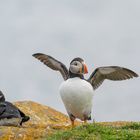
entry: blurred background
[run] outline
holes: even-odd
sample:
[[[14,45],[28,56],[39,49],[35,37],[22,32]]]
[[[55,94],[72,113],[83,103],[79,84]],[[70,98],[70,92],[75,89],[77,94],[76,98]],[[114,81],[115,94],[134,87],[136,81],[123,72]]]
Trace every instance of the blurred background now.
[[[69,68],[69,62],[75,57],[82,57],[88,66],[89,73],[86,78],[98,67],[103,66],[116,65],[125,67],[131,69],[140,74],[140,4],[140,0],[119,0],[115,1],[109,0],[106,1],[102,0],[73,0],[69,1],[63,0],[12,0],[0,1],[0,89],[5,95],[7,100],[12,102],[24,100],[30,100],[50,106],[64,113],[66,113],[65,109],[59,95],[59,86],[63,80],[61,75],[57,72],[51,70],[31,56],[35,53],[43,53],[51,55],[65,64]],[[95,91],[93,102],[93,109],[92,116],[97,121],[116,121],[120,120],[133,121],[140,121],[140,78],[119,82],[105,81],[102,86]]]

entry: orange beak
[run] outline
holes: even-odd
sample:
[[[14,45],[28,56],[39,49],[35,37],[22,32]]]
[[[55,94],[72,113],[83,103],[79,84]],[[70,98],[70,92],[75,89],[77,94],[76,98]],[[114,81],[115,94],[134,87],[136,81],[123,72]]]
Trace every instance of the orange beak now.
[[[88,72],[88,70],[86,64],[84,64],[84,74],[87,74]]]

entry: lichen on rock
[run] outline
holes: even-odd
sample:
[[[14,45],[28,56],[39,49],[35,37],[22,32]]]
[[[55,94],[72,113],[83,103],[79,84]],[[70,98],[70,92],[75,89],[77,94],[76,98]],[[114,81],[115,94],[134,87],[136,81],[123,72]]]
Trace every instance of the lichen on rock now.
[[[62,113],[55,110],[50,107],[36,103],[32,101],[22,101],[18,102],[15,102],[14,104],[27,115],[30,116],[30,120],[27,122],[22,125],[24,126],[18,127],[12,127],[4,126],[0,126],[0,140],[31,140],[40,139],[47,136],[48,134],[52,133],[54,129],[59,129],[63,128],[63,129],[67,128],[70,124],[68,116],[67,116]]]

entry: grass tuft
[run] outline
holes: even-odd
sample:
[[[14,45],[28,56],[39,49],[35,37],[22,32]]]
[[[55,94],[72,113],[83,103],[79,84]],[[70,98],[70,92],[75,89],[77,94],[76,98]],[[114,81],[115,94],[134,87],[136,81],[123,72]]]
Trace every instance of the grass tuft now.
[[[121,127],[118,127],[104,126],[100,124],[91,124],[87,125],[79,126],[73,129],[69,130],[62,131],[62,130],[57,131],[45,140],[140,140],[140,124],[138,123],[132,123],[132,124]]]

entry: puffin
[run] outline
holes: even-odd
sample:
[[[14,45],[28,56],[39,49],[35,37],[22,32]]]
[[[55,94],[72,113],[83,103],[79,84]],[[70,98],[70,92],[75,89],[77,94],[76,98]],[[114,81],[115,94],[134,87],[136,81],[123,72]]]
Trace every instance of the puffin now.
[[[61,62],[52,57],[52,56],[41,53],[37,53],[32,56],[39,60],[47,66],[53,70],[60,72],[64,80],[61,84],[59,88],[60,95],[65,107],[71,122],[72,126],[76,125],[74,123],[75,119],[79,119],[82,121],[86,122],[91,119],[91,115],[93,99],[94,91],[95,90],[107,79],[108,80],[116,81],[130,79],[134,77],[138,77],[138,74],[131,70],[123,67],[115,66],[111,66],[99,67],[94,70],[91,74],[88,79],[84,79],[84,74],[88,74],[88,69],[86,64],[84,60],[82,58],[78,57],[74,58],[70,63],[70,65],[69,69]]]
[[[30,117],[25,115],[22,111],[11,103],[7,101],[5,101],[5,97],[3,93],[0,90],[0,126],[22,126],[22,123],[27,122],[30,118]]]

